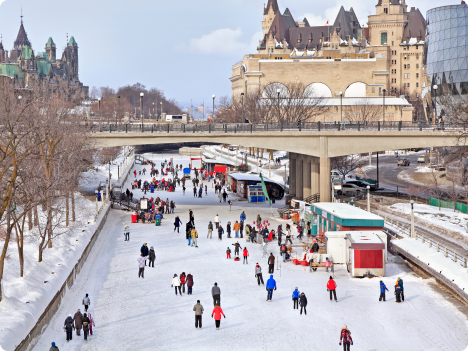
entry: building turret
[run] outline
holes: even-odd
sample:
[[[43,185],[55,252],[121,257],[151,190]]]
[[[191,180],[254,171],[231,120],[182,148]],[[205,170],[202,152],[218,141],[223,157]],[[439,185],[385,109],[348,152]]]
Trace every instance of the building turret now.
[[[49,61],[54,62],[56,62],[56,46],[52,38],[50,36],[46,44],[45,49],[47,56]]]

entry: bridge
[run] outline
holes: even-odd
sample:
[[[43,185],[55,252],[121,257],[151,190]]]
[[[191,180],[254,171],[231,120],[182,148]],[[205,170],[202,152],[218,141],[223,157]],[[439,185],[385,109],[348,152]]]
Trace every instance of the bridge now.
[[[324,124],[314,123],[239,124],[166,124],[142,125],[104,125],[91,127],[92,136],[99,147],[108,147],[189,142],[206,142],[231,144],[257,148],[286,151],[290,153],[290,194],[294,194],[297,198],[305,198],[320,192],[321,201],[327,202],[331,200],[330,158],[340,156],[397,149],[454,146],[465,145],[465,126],[455,125],[435,125],[419,123],[385,122],[369,123]]]

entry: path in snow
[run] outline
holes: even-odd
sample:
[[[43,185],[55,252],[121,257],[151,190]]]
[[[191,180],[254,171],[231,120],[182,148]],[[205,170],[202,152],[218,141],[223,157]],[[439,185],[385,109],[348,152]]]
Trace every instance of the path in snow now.
[[[268,277],[266,259],[262,258],[260,246],[239,241],[250,250],[249,265],[226,259],[225,251],[237,239],[206,239],[207,223],[218,213],[225,228],[226,221],[238,219],[242,209],[246,211],[248,223],[252,222],[258,213],[274,225],[286,222],[272,217],[269,208],[235,201],[231,212],[226,204],[220,204],[210,187],[208,197],[195,200],[189,191],[183,196],[179,187],[175,193],[163,193],[164,198],[175,199],[177,205],[176,212],[185,224],[189,208],[194,211],[196,225],[199,232],[199,248],[188,247],[184,233],[173,233],[173,215],[166,215],[161,227],[148,224],[131,224],[131,242],[123,242],[122,222],[129,222],[130,213],[112,210],[103,231],[72,289],[68,291],[54,319],[45,331],[34,350],[47,350],[53,340],[61,350],[181,350],[283,350],[287,349],[340,350],[338,343],[340,329],[344,323],[351,329],[356,350],[464,350],[468,343],[467,318],[429,286],[432,281],[419,278],[402,264],[389,263],[384,281],[390,290],[399,275],[405,280],[406,303],[396,304],[393,300],[393,292],[387,293],[387,303],[379,302],[379,279],[351,279],[343,267],[336,269],[339,303],[329,301],[326,286],[329,274],[322,271],[311,273],[303,267],[287,263],[282,265],[281,276],[275,268],[278,290],[273,293],[273,302],[266,302],[266,292],[263,286],[259,287],[254,276],[255,262],[261,263],[265,282]],[[90,293],[92,304],[90,310],[96,322],[95,333],[87,343],[77,336],[67,345],[62,327],[66,316],[76,312],[85,293]],[[173,273],[190,272],[194,277],[193,296],[176,296],[170,285]],[[145,241],[156,250],[156,268],[146,268],[145,279],[138,279],[138,258],[141,246]],[[216,281],[221,289],[221,303],[226,316],[221,322],[221,330],[215,330],[214,321],[210,316],[212,309],[211,287]],[[291,294],[296,286],[308,297],[308,315],[304,316],[292,308]],[[193,306],[199,298],[204,307],[203,330],[195,329]],[[270,248],[277,256],[278,246],[270,243]]]

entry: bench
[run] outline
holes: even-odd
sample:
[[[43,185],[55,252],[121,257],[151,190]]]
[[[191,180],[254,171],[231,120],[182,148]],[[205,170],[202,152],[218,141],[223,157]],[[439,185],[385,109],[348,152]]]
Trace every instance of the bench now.
[[[315,271],[313,272],[317,271],[318,268],[326,268],[325,263],[325,262],[318,263],[316,262],[310,262],[310,272]],[[329,262],[329,268],[333,266],[333,263],[331,262]]]

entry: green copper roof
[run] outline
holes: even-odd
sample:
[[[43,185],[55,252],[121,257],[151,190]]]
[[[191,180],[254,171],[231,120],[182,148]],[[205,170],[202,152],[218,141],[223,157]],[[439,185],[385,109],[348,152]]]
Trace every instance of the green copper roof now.
[[[73,36],[72,35],[69,41],[68,46],[77,46],[77,44]]]
[[[47,42],[46,47],[54,47],[56,46],[52,38],[50,36]]]
[[[48,61],[48,57],[46,53],[44,52],[40,52],[35,56],[38,58],[42,58]]]
[[[23,45],[22,52],[23,54],[25,59],[31,59],[32,57],[33,52],[31,48],[27,45],[25,45],[24,47]]]
[[[21,78],[23,77],[22,73],[18,66],[17,65],[9,64],[0,64],[0,75],[9,76],[9,77],[13,77],[16,75]]]
[[[45,76],[49,75],[51,69],[51,65],[49,62],[41,61],[37,61],[37,72],[39,79],[42,72]]]

